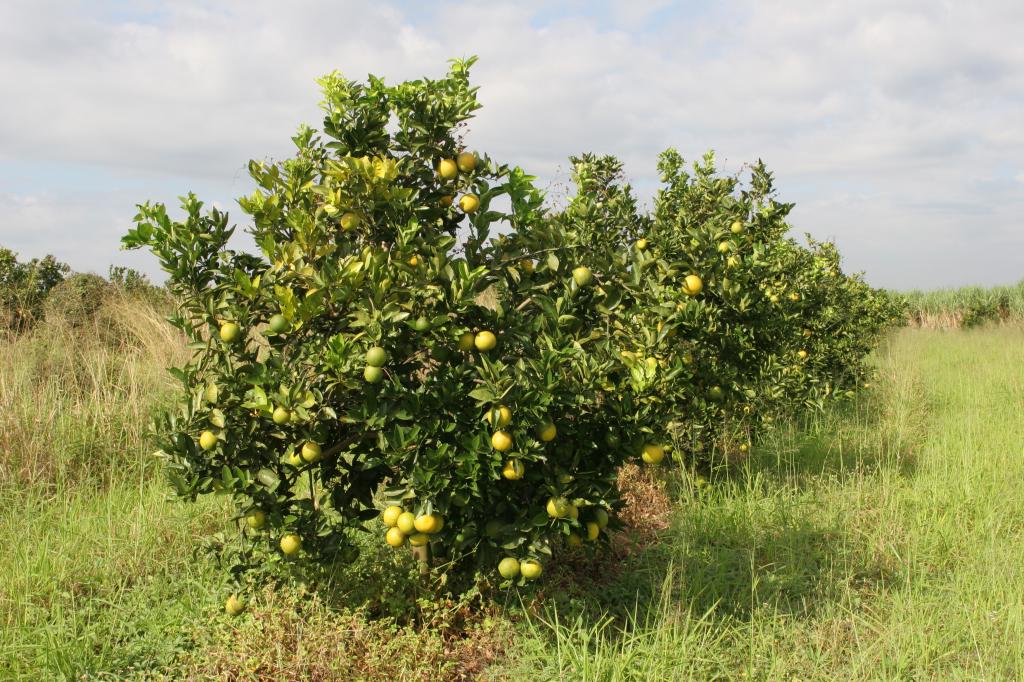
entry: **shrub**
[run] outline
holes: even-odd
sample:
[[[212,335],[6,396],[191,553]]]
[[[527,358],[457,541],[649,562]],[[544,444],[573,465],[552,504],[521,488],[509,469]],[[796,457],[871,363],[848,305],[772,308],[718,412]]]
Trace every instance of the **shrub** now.
[[[111,295],[113,288],[103,277],[89,273],[75,273],[54,287],[46,298],[43,307],[45,318],[55,320],[61,320],[67,325],[74,327],[82,326],[92,321],[107,298]]]
[[[70,267],[49,255],[41,259],[33,259],[26,263],[19,263],[16,253],[0,246],[0,328],[15,332],[23,331],[41,316],[43,303],[50,290],[63,281],[70,271]]]

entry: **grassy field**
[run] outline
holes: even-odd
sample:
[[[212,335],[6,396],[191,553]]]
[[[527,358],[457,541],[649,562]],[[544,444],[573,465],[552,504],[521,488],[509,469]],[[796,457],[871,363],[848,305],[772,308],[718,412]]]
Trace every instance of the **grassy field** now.
[[[204,537],[227,528],[230,514],[224,499],[191,505],[170,500],[145,434],[149,410],[166,400],[171,386],[161,367],[182,357],[181,341],[145,306],[113,301],[90,326],[72,329],[53,321],[0,346],[0,527],[8,550],[0,555],[0,679],[439,680],[443,679],[624,680],[747,679],[1015,679],[1024,676],[1024,445],[1024,329],[1008,325],[964,331],[901,330],[877,353],[878,379],[851,404],[771,435],[745,464],[697,489],[683,471],[665,471],[661,479],[634,473],[636,533],[619,539],[614,557],[593,561],[578,559],[551,574],[537,598],[508,594],[504,604],[471,610],[460,604],[415,602],[405,563],[367,538],[361,559],[329,593],[309,594],[299,587],[260,594],[245,616],[228,620],[221,611],[227,588],[223,572],[202,548]],[[413,614],[411,622],[375,617],[382,613]]]

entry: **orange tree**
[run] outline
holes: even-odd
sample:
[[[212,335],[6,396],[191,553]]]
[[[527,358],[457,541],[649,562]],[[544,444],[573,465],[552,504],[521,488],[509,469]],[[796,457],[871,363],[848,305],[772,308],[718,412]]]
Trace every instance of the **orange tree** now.
[[[178,411],[160,423],[161,444],[177,493],[190,498],[217,490],[237,501],[241,533],[233,566],[239,572],[259,567],[278,573],[351,561],[356,550],[349,533],[386,506],[384,538],[395,547],[411,544],[422,560],[448,567],[448,573],[492,572],[506,558],[504,578],[535,578],[554,538],[587,532],[587,521],[603,529],[614,504],[614,474],[622,458],[616,450],[595,458],[589,449],[602,419],[598,393],[608,365],[599,303],[608,299],[574,263],[575,252],[554,233],[520,258],[508,258],[505,246],[523,226],[545,224],[541,196],[525,173],[463,149],[459,129],[478,106],[467,76],[470,62],[455,61],[447,78],[390,85],[372,77],[362,85],[333,74],[322,79],[325,117],[322,135],[305,126],[295,135],[296,156],[278,163],[250,162],[249,171],[259,189],[238,202],[251,217],[258,254],[232,251],[228,216],[189,195],[181,202],[186,218],[173,221],[162,204],[143,204],[124,245],[153,249],[182,305],[174,322],[190,336],[194,358],[175,372],[185,390]],[[492,240],[497,223],[511,234]]]
[[[820,408],[826,398],[845,394],[865,372],[865,356],[896,315],[885,294],[869,289],[860,278],[842,275],[834,246],[811,241],[808,249],[785,237],[790,228],[785,219],[793,205],[776,201],[771,175],[761,162],[749,168],[749,180],[718,174],[710,153],[688,173],[680,156],[672,149],[661,155],[659,170],[663,184],[650,214],[640,214],[629,187],[621,182],[621,163],[610,157],[585,156],[573,160],[578,191],[559,218],[569,234],[582,235],[594,267],[611,269],[621,287],[622,305],[610,313],[610,329],[623,367],[609,374],[621,387],[612,429],[625,430],[627,454],[645,456],[651,447],[671,440],[683,452],[705,461],[714,449],[745,453],[761,422],[808,408]]]

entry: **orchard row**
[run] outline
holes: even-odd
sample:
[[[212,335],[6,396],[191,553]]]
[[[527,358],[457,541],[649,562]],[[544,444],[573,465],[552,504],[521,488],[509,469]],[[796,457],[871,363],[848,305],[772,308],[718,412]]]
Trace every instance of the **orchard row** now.
[[[353,533],[372,528],[391,547],[410,546],[424,569],[454,589],[483,581],[502,586],[534,579],[559,551],[599,551],[618,524],[617,472],[626,461],[693,466],[744,456],[764,425],[849,395],[867,380],[865,357],[898,312],[886,296],[841,271],[834,245],[788,239],[790,205],[776,201],[770,173],[759,163],[732,177],[717,172],[711,155],[689,168],[672,149],[659,157],[660,188],[649,211],[641,209],[615,158],[584,155],[572,159],[575,192],[564,206],[553,207],[525,172],[463,146],[464,126],[478,106],[468,77],[469,62],[454,62],[448,77],[389,86],[377,78],[358,84],[333,74],[323,78],[324,129],[299,128],[294,158],[249,164],[256,191],[239,200],[260,253],[233,252],[227,215],[185,196],[185,218],[173,221],[162,204],[143,204],[125,245],[149,247],[159,257],[182,307],[175,322],[190,337],[195,356],[175,372],[184,387],[177,409],[160,420],[160,442],[175,489],[186,499],[217,491],[234,497],[241,522],[232,562],[238,574],[275,575],[333,570],[354,560]]]

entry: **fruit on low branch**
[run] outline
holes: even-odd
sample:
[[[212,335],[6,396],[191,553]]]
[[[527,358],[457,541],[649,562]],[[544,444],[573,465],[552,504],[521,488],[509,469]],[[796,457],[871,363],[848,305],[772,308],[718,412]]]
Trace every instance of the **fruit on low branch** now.
[[[515,557],[505,557],[498,563],[498,572],[503,578],[511,580],[519,576],[520,572],[520,562]]]
[[[390,527],[385,534],[385,540],[388,545],[392,547],[400,547],[405,544],[407,536],[399,527]]]
[[[400,506],[394,505],[386,507],[382,514],[382,521],[387,528],[395,527],[397,523],[398,518],[404,511]]]
[[[246,517],[246,522],[250,529],[258,530],[265,527],[267,518],[265,512],[261,510],[252,510]]]
[[[537,578],[543,573],[543,567],[537,560],[529,559],[520,563],[520,571],[523,578],[527,580],[532,580]]]
[[[227,598],[225,605],[225,611],[228,615],[233,617],[241,614],[245,610],[246,606],[245,602],[236,595],[232,594]]]
[[[282,536],[279,543],[280,549],[285,556],[294,556],[302,549],[302,541],[300,536],[294,533],[290,533]]]
[[[655,465],[659,464],[663,461],[665,453],[664,446],[659,444],[647,443],[643,446],[641,457],[644,462],[648,464]]]
[[[233,322],[225,322],[220,326],[219,333],[220,339],[224,342],[229,344],[238,339],[241,333],[241,330],[239,325]]]

